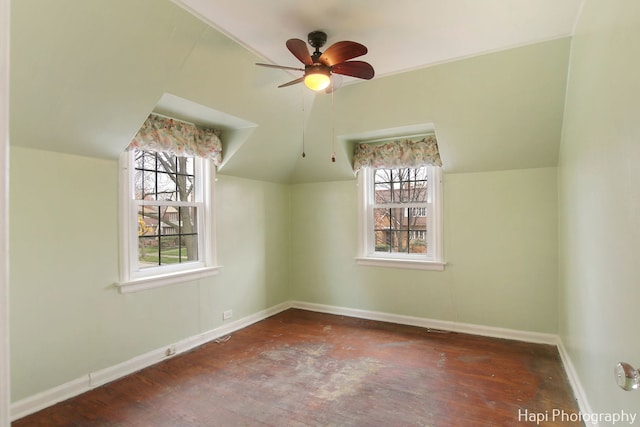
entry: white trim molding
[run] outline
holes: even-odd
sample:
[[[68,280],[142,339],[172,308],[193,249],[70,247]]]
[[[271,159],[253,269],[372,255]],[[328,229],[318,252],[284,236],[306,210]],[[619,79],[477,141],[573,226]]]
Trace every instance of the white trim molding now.
[[[216,266],[214,267],[204,267],[192,270],[177,272],[169,274],[164,274],[156,276],[144,277],[115,283],[118,288],[119,287],[121,293],[130,293],[158,287],[191,281],[218,274],[222,266]]]
[[[363,257],[356,257],[356,261],[358,265],[369,266],[398,268],[415,269],[423,270],[444,271],[446,264],[445,262],[427,261],[400,259],[385,258]]]
[[[573,390],[575,398],[580,410],[584,414],[594,414],[587,398],[586,392],[583,387],[576,370],[566,349],[561,339],[559,337],[557,347],[566,373]],[[593,427],[599,427],[599,423],[592,420],[590,426]]]
[[[374,194],[375,168],[365,167],[359,171],[357,180],[359,189],[358,204],[358,255],[355,260],[358,265],[367,266],[399,268],[439,271],[444,271],[446,266],[444,259],[443,232],[443,224],[442,169],[438,167],[427,167],[428,193],[425,201],[408,205],[388,203],[376,205]],[[376,247],[374,227],[374,210],[378,207],[391,207],[408,209],[406,206],[424,209],[429,212],[426,230],[427,253],[389,253],[376,251]]]
[[[349,308],[296,301],[292,301],[290,307],[330,314],[342,315],[352,317],[420,327],[428,329],[441,330],[498,338],[515,340],[534,343],[556,345],[558,341],[558,335],[552,334],[517,330],[472,324],[410,316],[374,311]]]

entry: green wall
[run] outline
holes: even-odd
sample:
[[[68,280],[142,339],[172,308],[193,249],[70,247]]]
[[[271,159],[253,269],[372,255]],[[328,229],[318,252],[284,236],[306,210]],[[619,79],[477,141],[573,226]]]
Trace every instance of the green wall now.
[[[354,260],[357,244],[357,186],[355,180],[290,186],[219,175],[216,190],[219,263],[224,266],[218,276],[133,294],[119,294],[112,284],[118,279],[117,162],[24,148],[11,148],[11,359],[13,400],[19,400],[163,346],[222,325],[222,310],[233,309],[235,320],[291,299],[355,308],[516,329],[552,333],[556,332],[556,168],[550,168],[444,175],[446,272],[438,272],[357,266]]]
[[[216,190],[216,201],[219,263],[224,266],[217,276],[177,285],[130,294],[120,294],[112,284],[118,280],[118,162],[31,149],[11,147],[10,204],[10,304],[12,400],[16,401],[185,338],[210,330],[222,324],[222,310],[233,309],[235,320],[288,300],[289,191],[287,186],[219,175]]]
[[[446,270],[442,272],[359,266],[354,259],[357,254],[357,203],[358,189],[355,181],[292,185],[292,290],[294,300],[422,317],[539,332],[555,333],[557,329],[557,200],[555,167],[507,171],[444,175],[444,230]]]
[[[640,90],[638,44],[640,37],[640,4],[635,1],[587,1],[573,40],[562,142],[560,152],[559,180],[560,292],[559,329],[562,340],[570,355],[594,412],[624,411],[640,414],[640,395],[625,392],[616,386],[613,371],[617,362],[626,361],[637,367],[640,363],[640,343],[638,339],[640,287],[640,166],[640,120]]]

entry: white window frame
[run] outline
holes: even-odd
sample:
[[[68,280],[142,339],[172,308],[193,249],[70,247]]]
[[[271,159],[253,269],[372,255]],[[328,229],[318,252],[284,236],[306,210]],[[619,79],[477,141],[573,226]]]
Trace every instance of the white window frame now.
[[[427,205],[428,218],[427,229],[427,247],[432,249],[425,254],[391,253],[375,252],[374,220],[374,168],[370,167],[363,168],[358,172],[359,204],[358,216],[359,220],[359,252],[356,260],[358,264],[368,266],[390,267],[429,270],[443,271],[446,265],[443,254],[442,191],[442,171],[440,167],[427,166],[428,175],[427,179],[430,184],[428,188]]]
[[[138,264],[138,207],[142,205],[153,206],[155,202],[135,200],[135,179],[134,150],[123,152],[120,161],[120,281],[116,283],[122,293],[135,292],[190,281],[217,274],[221,266],[217,266],[215,236],[215,222],[213,205],[214,199],[214,185],[216,177],[216,169],[211,160],[195,157],[195,188],[199,193],[196,197],[198,229],[198,261],[152,267],[140,268]],[[182,202],[176,201],[171,204],[177,206]]]

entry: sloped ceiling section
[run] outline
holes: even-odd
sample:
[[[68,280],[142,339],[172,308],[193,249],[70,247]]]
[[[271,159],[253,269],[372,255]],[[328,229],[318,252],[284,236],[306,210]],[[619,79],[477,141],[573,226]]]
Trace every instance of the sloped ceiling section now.
[[[222,138],[226,153],[220,173],[273,182],[305,182],[353,179],[350,163],[351,144],[361,136],[388,132],[394,129],[435,128],[447,172],[461,172],[551,166],[556,165],[570,39],[558,39],[342,86],[334,95],[313,95],[301,85],[277,90],[276,85],[290,77],[286,72],[254,66],[263,58],[168,0],[117,0],[89,2],[82,0],[23,0],[12,3],[10,132],[11,144],[84,156],[116,159],[151,111],[180,114],[180,103],[199,106],[204,122],[222,127],[228,136]],[[337,163],[330,162],[331,151],[336,150]],[[300,157],[304,138],[306,158]],[[284,40],[278,40],[278,48],[284,50]]]
[[[300,92],[273,91],[271,70],[255,70],[256,56],[167,0],[114,0],[106,1],[62,0],[54,2],[38,0],[23,0],[12,3],[10,132],[11,144],[84,156],[117,159],[153,108],[168,110],[177,107],[166,104],[165,93],[201,106],[203,111],[215,111],[244,123],[251,123],[253,127],[240,126],[232,131],[233,123],[219,123],[214,116],[208,121],[227,129],[227,136],[223,137],[228,153],[221,171],[257,179],[286,183],[298,156],[299,134],[286,125],[290,116],[298,117]],[[268,161],[274,152],[278,152],[277,161]]]
[[[169,117],[176,118],[204,127],[220,130],[224,136],[223,147],[224,157],[221,167],[224,168],[224,166],[247,140],[258,126],[254,123],[250,122],[204,106],[168,93],[165,93],[154,107],[153,112]]]
[[[410,132],[414,129],[435,129],[445,172],[452,173],[549,167],[557,165],[570,44],[570,39],[564,38],[372,80],[368,82],[346,86],[335,92],[334,99],[327,95],[317,95],[307,130],[307,158],[298,160],[292,175],[293,182],[307,182],[353,178],[350,162],[354,143],[376,134],[390,136],[395,132]],[[334,165],[329,161],[332,148],[332,134],[336,134],[337,160]]]

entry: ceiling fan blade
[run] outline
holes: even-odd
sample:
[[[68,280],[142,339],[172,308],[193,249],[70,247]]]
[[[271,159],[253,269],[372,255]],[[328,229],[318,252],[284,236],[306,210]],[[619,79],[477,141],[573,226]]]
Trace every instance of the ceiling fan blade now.
[[[292,70],[299,71],[304,71],[304,69],[303,68],[284,66],[276,65],[272,64],[260,63],[256,63],[256,65],[266,67],[280,69]]]
[[[289,39],[286,43],[287,47],[293,55],[305,65],[312,65],[313,62],[306,44],[303,40],[297,39]]]
[[[369,63],[362,61],[348,61],[337,64],[332,67],[332,71],[333,73],[345,75],[363,79],[369,80],[373,78],[375,74],[373,67]]]
[[[279,69],[283,69],[300,71],[304,71],[304,69],[302,68],[291,67],[287,66],[283,66],[271,64],[261,63],[256,63],[256,65],[266,67]]]
[[[278,86],[278,88],[286,87],[292,85],[303,82],[304,81],[304,77],[302,77],[289,82],[288,82]]]
[[[356,57],[362,56],[368,52],[367,48],[362,44],[351,41],[342,41],[334,44],[327,48],[319,58],[320,62],[326,65],[332,66]]]

